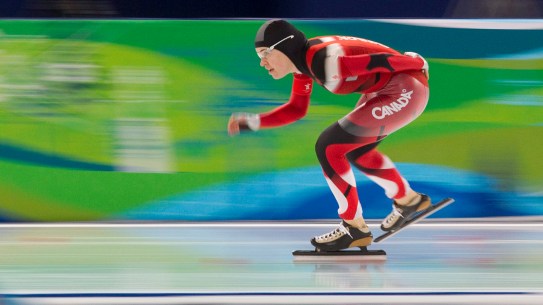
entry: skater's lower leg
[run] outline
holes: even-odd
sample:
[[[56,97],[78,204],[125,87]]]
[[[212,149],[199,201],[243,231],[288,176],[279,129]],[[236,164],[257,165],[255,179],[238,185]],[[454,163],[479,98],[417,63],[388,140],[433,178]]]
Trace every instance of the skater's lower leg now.
[[[377,150],[374,144],[358,148],[352,151],[348,154],[348,158],[354,166],[366,175],[371,180],[382,187],[388,197],[394,199],[397,204],[402,205],[408,205],[413,203],[413,201],[420,198],[419,194],[411,189],[408,182],[400,173],[391,159]]]
[[[323,171],[326,181],[339,206],[338,212],[340,217],[348,224],[358,228],[362,228],[366,227],[365,222],[361,216],[362,210],[357,191],[356,180],[347,156],[352,151],[371,143],[371,139],[360,138],[348,133],[336,122],[324,131],[319,137],[315,146],[316,154]],[[369,149],[374,147],[378,144],[373,144]]]
[[[395,201],[398,205],[407,206],[413,205],[417,203],[421,198],[421,194],[420,194],[416,192],[411,189],[409,189],[403,197],[393,199],[395,200]]]
[[[349,160],[360,170],[385,190],[386,195],[394,200],[392,212],[385,218],[381,226],[381,230],[390,231],[402,226],[411,216],[431,206],[431,202],[428,196],[420,194],[412,190],[408,182],[399,172],[392,161],[385,155],[374,148],[368,150],[366,147],[362,147],[349,153]]]
[[[366,223],[363,217],[357,217],[351,220],[347,220],[345,219],[344,221],[351,226],[361,230],[361,231],[365,232],[369,232],[369,228]]]

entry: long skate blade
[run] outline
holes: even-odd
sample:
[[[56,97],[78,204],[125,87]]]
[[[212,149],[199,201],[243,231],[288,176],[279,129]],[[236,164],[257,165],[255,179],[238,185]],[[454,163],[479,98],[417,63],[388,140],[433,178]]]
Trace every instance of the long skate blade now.
[[[385,250],[353,250],[331,251],[298,250],[297,250],[292,253],[294,257],[294,261],[299,262],[328,262],[333,261],[337,262],[339,261],[370,262],[374,262],[385,261],[387,257]]]
[[[437,203],[438,204],[433,205],[402,225],[402,226],[395,230],[387,232],[381,235],[374,239],[374,243],[377,243],[389,238],[400,232],[407,227],[420,221],[424,219],[454,202],[454,199],[450,198],[446,198]]]

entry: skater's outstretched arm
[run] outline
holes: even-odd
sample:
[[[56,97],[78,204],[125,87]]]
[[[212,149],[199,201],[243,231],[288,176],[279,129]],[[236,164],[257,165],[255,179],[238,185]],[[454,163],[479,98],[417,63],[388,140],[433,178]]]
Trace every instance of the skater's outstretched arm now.
[[[242,113],[233,113],[228,123],[228,134],[235,135],[244,130],[255,131],[260,129],[278,127],[292,123],[302,118],[306,115],[310,103],[310,99],[313,83],[311,78],[302,74],[294,74],[291,96],[288,102],[268,112],[260,114]]]

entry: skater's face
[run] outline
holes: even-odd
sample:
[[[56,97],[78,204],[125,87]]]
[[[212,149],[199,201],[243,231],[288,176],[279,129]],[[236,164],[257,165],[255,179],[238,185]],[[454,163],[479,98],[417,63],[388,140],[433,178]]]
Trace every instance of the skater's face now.
[[[275,49],[271,49],[264,47],[260,47],[255,49],[257,54],[260,58],[260,66],[265,68],[271,76],[275,79],[280,79],[290,73],[297,72],[296,68],[289,58],[283,53],[280,51]]]

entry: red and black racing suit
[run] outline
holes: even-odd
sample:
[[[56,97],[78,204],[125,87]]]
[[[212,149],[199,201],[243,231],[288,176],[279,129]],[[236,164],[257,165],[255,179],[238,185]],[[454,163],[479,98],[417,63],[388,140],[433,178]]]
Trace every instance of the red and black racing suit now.
[[[400,174],[390,159],[375,149],[382,139],[416,119],[426,107],[429,96],[428,82],[422,70],[425,62],[422,58],[403,55],[397,51],[381,44],[361,38],[342,36],[324,36],[310,39],[306,55],[307,70],[300,74],[295,73],[289,101],[271,111],[260,115],[260,128],[271,128],[291,123],[304,117],[309,106],[313,80],[332,93],[340,94],[361,93],[361,97],[353,110],[348,114],[322,132],[316,143],[316,152],[327,182],[339,205],[338,213],[341,218],[348,220],[362,216],[362,209],[359,200],[354,176],[350,164],[355,166],[384,189],[387,196],[391,198],[402,198],[410,188],[409,184]]]

